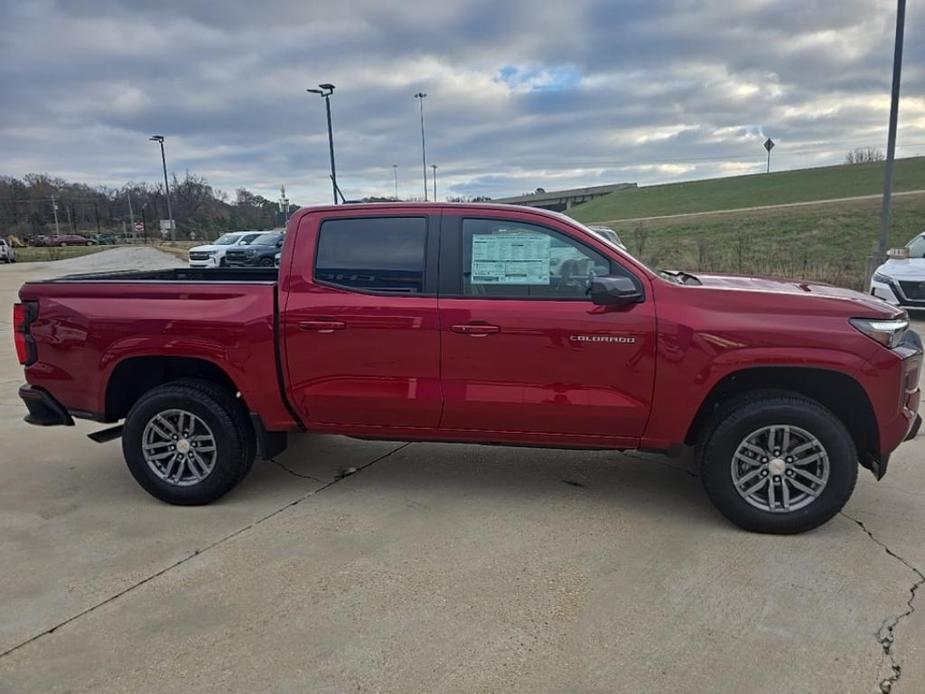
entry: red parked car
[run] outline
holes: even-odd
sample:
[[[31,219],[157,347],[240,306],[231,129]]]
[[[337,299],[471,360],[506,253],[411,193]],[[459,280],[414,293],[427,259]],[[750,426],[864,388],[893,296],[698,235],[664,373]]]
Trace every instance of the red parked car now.
[[[864,294],[815,283],[652,270],[573,220],[555,213],[520,207],[466,204],[385,204],[302,209],[290,221],[279,268],[146,271],[79,276],[24,284],[14,311],[16,346],[28,383],[20,391],[33,425],[72,424],[74,417],[123,424],[93,435],[100,441],[120,436],[129,470],[149,493],[173,504],[203,504],[222,496],[244,478],[258,452],[267,459],[284,449],[288,432],[306,430],[380,439],[447,441],[571,448],[667,450],[695,446],[706,491],[726,517],[750,530],[791,534],[815,527],[838,513],[853,491],[859,464],[882,478],[892,450],[917,432],[922,344],[902,311]]]
[[[60,235],[47,236],[45,245],[52,246],[88,246],[94,244],[91,240],[82,236],[74,234],[64,234]]]

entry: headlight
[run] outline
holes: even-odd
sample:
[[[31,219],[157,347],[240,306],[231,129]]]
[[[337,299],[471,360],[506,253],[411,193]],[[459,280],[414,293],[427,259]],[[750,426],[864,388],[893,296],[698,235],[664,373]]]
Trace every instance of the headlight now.
[[[876,272],[872,275],[872,280],[881,283],[888,284],[892,281],[890,277],[880,273]]]
[[[909,324],[908,319],[904,318],[882,320],[878,319],[864,319],[856,318],[850,320],[851,324],[860,331],[885,346],[891,349],[899,345]]]

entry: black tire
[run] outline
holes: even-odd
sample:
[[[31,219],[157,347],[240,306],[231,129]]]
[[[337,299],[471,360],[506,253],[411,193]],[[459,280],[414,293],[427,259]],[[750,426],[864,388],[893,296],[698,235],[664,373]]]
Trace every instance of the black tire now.
[[[229,390],[213,383],[194,379],[183,379],[154,388],[143,395],[131,409],[126,418],[122,439],[123,453],[130,472],[139,484],[151,495],[168,503],[180,505],[201,505],[211,503],[231,490],[246,476],[253,464],[256,451],[255,436],[244,406]],[[143,433],[149,421],[157,414],[172,409],[183,409],[201,419],[214,435],[216,453],[214,467],[200,482],[186,486],[178,486],[160,478],[146,462],[142,448]]]
[[[720,409],[705,432],[697,449],[697,456],[706,493],[717,508],[725,517],[743,529],[756,532],[778,534],[794,534],[810,530],[827,522],[843,508],[854,490],[858,472],[858,458],[853,439],[842,422],[829,410],[817,402],[794,393],[782,391],[762,391],[733,401]],[[741,443],[752,433],[772,425],[788,425],[809,433],[821,444],[828,459],[828,480],[816,498],[800,509],[774,512],[753,506],[738,492],[733,479],[733,458]],[[782,474],[780,484],[787,483]]]
[[[261,258],[258,263],[258,266],[263,267],[273,267],[274,263],[274,258]]]

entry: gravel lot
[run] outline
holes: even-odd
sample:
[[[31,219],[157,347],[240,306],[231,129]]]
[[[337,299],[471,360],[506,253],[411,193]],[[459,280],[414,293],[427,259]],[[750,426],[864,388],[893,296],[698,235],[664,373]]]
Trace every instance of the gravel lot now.
[[[913,590],[925,580],[925,464],[922,438],[899,448],[882,483],[863,470],[847,512],[815,532],[795,537],[752,536],[729,525],[712,509],[686,461],[650,455],[356,441],[323,436],[297,436],[276,463],[259,463],[238,490],[210,508],[172,508],[146,496],[126,471],[117,442],[98,445],[83,437],[97,426],[82,421],[73,429],[40,430],[24,424],[16,390],[23,377],[10,348],[0,372],[0,692],[412,691],[749,692],[875,692],[895,661],[903,670],[893,692],[925,692],[925,612]],[[153,248],[118,249],[59,263],[0,265],[0,297],[8,307],[26,278],[105,269],[176,266],[182,262]],[[0,317],[9,332],[9,311]]]

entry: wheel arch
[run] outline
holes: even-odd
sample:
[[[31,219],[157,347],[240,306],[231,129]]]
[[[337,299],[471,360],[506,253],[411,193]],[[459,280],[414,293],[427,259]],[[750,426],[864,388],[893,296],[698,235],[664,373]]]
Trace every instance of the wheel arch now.
[[[105,421],[115,421],[124,418],[133,405],[143,394],[160,385],[183,378],[194,378],[215,383],[225,388],[234,394],[239,392],[239,388],[230,375],[220,366],[206,359],[194,357],[149,355],[128,357],[119,362],[112,370],[106,384],[104,406]]]
[[[872,404],[862,385],[850,375],[835,370],[815,367],[764,366],[746,368],[729,373],[715,385],[702,403],[689,428],[684,442],[689,445],[695,444],[705,432],[712,417],[722,405],[731,399],[749,392],[766,389],[790,391],[814,400],[830,410],[845,426],[853,438],[861,463],[866,467],[870,466],[870,456],[879,452],[879,432]]]

